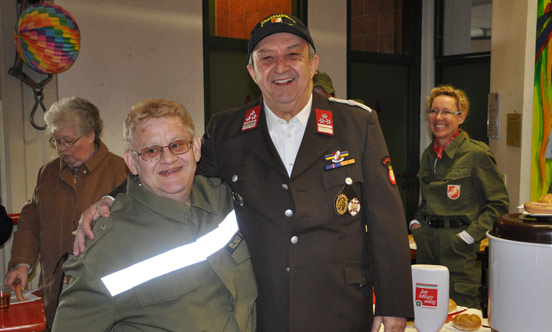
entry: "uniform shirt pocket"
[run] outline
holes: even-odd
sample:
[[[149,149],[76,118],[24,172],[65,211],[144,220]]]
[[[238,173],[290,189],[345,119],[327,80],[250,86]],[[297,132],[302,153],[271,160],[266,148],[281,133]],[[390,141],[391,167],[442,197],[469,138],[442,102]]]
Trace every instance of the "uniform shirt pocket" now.
[[[477,194],[474,189],[472,174],[472,167],[456,167],[447,174],[445,178],[443,189],[450,200],[455,201],[455,205],[462,211],[471,207],[471,202],[473,198]]]
[[[205,281],[209,279],[208,275],[214,275],[214,271],[212,270],[207,262],[201,262],[172,272],[151,280],[144,284],[137,286],[136,291],[141,306],[157,304],[177,299],[190,293],[201,286]]]

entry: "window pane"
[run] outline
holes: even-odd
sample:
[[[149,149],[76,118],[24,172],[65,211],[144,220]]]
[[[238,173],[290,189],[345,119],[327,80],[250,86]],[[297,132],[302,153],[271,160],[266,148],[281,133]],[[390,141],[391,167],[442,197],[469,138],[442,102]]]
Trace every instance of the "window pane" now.
[[[443,24],[442,28],[443,34],[443,55],[467,54],[481,52],[489,52],[491,48],[492,0],[443,0]]]
[[[400,55],[404,53],[403,46],[403,35],[402,31],[403,21],[402,0],[351,0],[351,16],[349,20],[351,27],[351,50],[377,53],[394,54]]]
[[[254,26],[262,19],[274,13],[279,13],[292,14],[292,0],[215,0],[215,23],[214,36],[242,39],[249,39],[249,35]]]

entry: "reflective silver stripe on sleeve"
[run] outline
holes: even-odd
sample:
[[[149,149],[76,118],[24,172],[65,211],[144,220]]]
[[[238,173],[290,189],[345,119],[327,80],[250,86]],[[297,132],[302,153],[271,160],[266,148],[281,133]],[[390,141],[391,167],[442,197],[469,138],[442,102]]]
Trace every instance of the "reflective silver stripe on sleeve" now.
[[[231,211],[219,225],[217,228],[199,238],[194,242],[173,249],[130,266],[101,278],[102,281],[112,296],[115,296],[132,288],[155,278],[202,261],[222,248],[232,239],[238,228],[235,212]]]

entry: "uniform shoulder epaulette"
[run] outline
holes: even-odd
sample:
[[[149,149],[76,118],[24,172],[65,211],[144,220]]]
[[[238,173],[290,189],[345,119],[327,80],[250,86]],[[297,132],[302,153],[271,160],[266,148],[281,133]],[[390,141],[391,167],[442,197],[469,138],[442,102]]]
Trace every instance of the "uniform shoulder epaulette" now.
[[[484,142],[476,140],[470,138],[469,141],[471,143],[477,146],[483,150],[486,151],[491,151],[489,145]]]
[[[352,106],[360,107],[361,108],[367,111],[372,112],[372,109],[369,107],[363,104],[351,99],[348,99],[348,100],[331,97],[327,99],[330,100],[328,101],[335,102],[345,104]]]

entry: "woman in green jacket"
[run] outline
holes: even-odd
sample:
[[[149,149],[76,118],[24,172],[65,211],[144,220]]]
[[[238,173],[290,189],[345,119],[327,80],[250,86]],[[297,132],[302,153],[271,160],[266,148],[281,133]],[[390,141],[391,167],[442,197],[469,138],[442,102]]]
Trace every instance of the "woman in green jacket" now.
[[[469,101],[464,92],[451,86],[440,86],[432,89],[427,104],[428,121],[434,140],[422,155],[420,168],[418,174],[422,196],[421,204],[410,225],[417,247],[416,263],[421,264],[445,265],[450,271],[450,296],[458,305],[474,308],[480,308],[479,290],[481,278],[481,268],[476,259],[476,255],[480,247],[480,242],[491,228],[496,218],[508,212],[509,200],[503,177],[498,171],[495,159],[490,149],[485,143],[471,139],[459,126],[465,121],[469,108]]]

